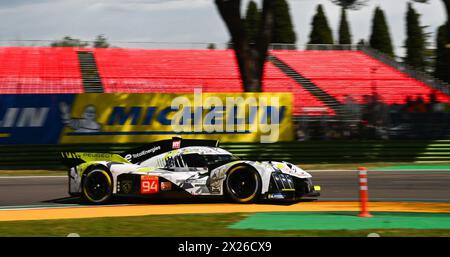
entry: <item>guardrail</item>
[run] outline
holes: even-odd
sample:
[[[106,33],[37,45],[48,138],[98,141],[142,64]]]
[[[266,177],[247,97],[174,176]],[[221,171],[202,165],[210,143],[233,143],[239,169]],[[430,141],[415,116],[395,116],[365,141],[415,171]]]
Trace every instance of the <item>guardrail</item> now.
[[[322,141],[290,142],[270,144],[248,143],[222,143],[221,147],[228,150],[242,158],[253,160],[281,160],[304,164],[309,163],[341,163],[382,162],[440,161],[450,161],[450,140],[424,141]],[[131,144],[80,144],[76,145],[44,145],[0,146],[0,169],[59,169],[64,168],[60,162],[59,151],[100,152],[120,153],[126,150],[141,145]]]

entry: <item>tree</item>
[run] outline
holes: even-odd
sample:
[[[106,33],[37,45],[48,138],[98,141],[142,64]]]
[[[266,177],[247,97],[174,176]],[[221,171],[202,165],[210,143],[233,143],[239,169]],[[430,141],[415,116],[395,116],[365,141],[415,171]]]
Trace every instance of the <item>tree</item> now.
[[[207,49],[211,50],[215,50],[216,49],[216,45],[214,43],[210,43],[207,45]]]
[[[296,34],[294,30],[289,8],[289,6],[286,0],[274,0],[275,4],[274,9],[274,16],[273,33],[271,43],[277,43],[296,44]]]
[[[239,69],[245,92],[261,92],[264,67],[266,61],[267,53],[273,31],[274,15],[273,17],[274,1],[270,0],[263,0],[263,5],[260,22],[255,44],[250,44],[248,33],[246,32],[245,23],[241,17],[241,0],[235,0],[231,1],[227,0],[215,0],[215,4],[223,20],[226,25],[231,36],[233,47],[239,68]]]
[[[258,9],[257,5],[254,1],[250,1],[247,6],[247,8],[245,20],[245,27],[249,42],[251,43],[255,43],[256,41],[258,31],[260,23],[261,15],[260,11]]]
[[[328,24],[328,22],[325,13],[324,13],[322,5],[319,4],[317,8],[316,14],[313,17],[312,24],[311,22],[312,27],[311,34],[310,32],[309,39],[310,37],[308,44],[333,44],[334,42],[331,29]]]
[[[96,48],[106,48],[110,47],[110,45],[107,41],[106,37],[103,35],[98,35],[95,40],[93,44],[93,47]]]
[[[367,0],[332,0],[330,1],[337,5],[341,6],[342,10],[341,11],[341,16],[339,28],[339,44],[351,44],[352,42],[351,36],[350,27],[347,20],[347,10],[357,10],[366,5]]]
[[[436,58],[435,63],[434,76],[445,82],[449,83],[449,72],[448,51],[446,51],[446,46],[448,43],[448,39],[447,41],[446,36],[447,26],[444,24],[438,28],[436,40],[436,47],[435,54]]]
[[[447,18],[447,22],[448,24],[448,20],[450,16],[450,0],[441,0],[443,3],[446,10]],[[413,0],[413,1],[421,3],[427,3],[430,1],[428,0]],[[447,25],[447,32],[446,30],[447,36],[446,34],[447,39],[449,38],[450,30],[450,29]]]
[[[450,59],[450,47],[448,42],[450,42],[450,26],[446,26],[445,37],[447,44],[445,48],[442,48],[446,51],[445,55],[447,66],[446,74],[450,73],[449,67]],[[331,0],[332,2],[337,3],[351,4],[353,6],[361,6],[361,3],[367,2],[369,0]],[[449,23],[450,13],[450,0],[441,0],[444,5],[447,16],[447,24]],[[428,0],[413,0],[413,1],[421,3],[426,3],[430,1]]]
[[[432,42],[431,44],[432,37],[432,33],[430,32],[425,32],[428,28],[428,26],[421,26],[422,32],[423,30],[424,50],[424,54],[423,52],[424,60],[424,66],[423,71],[429,73],[429,74],[433,74],[434,70],[435,60],[435,49],[432,49]]]
[[[347,19],[346,10],[343,6],[342,8],[341,13],[341,18],[339,28],[339,44],[352,44],[350,29]]]
[[[405,63],[419,70],[425,71],[425,35],[420,24],[419,17],[421,16],[416,12],[411,3],[407,3],[406,23],[406,27],[407,35],[405,42],[406,52],[406,56],[404,59]]]
[[[51,43],[51,47],[87,47],[89,44],[78,39],[71,38],[70,36],[64,36],[63,39],[55,41]]]
[[[445,32],[446,44],[445,52],[446,68],[446,73],[447,75],[445,79],[446,82],[449,82],[449,78],[450,68],[449,70],[450,64],[450,21],[449,22],[450,16],[450,0],[443,0],[446,8],[447,18],[447,22],[445,27],[446,33]]]
[[[447,16],[446,26],[439,28],[437,41],[440,41],[441,46],[437,45],[436,63],[435,74],[437,77],[444,81],[449,82],[450,64],[450,28],[449,24],[450,14],[450,0],[440,0],[443,2]],[[426,3],[430,0],[413,0],[416,2]],[[443,45],[444,39],[445,41],[445,45]],[[439,59],[439,64],[438,62]]]
[[[389,30],[384,13],[379,6],[375,10],[373,19],[372,24],[372,30],[370,38],[369,43],[371,47],[380,51],[394,58],[394,53],[390,34]]]
[[[363,47],[366,46],[366,43],[364,39],[360,39],[357,44],[359,47]]]
[[[366,4],[368,0],[331,0],[333,3],[347,10],[351,9],[353,10],[357,10],[366,5]]]

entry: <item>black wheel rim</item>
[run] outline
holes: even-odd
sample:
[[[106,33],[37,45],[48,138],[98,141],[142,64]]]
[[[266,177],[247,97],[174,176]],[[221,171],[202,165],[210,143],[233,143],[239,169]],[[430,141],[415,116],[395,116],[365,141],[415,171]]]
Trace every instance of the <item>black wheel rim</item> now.
[[[85,190],[88,197],[89,198],[94,201],[101,201],[105,199],[109,196],[110,192],[110,181],[108,177],[101,171],[91,171],[87,176],[85,182]]]
[[[250,197],[255,194],[257,189],[258,183],[256,174],[249,170],[245,169],[237,172],[237,170],[232,173],[228,181],[228,185],[229,189],[234,196],[239,199],[246,199]]]

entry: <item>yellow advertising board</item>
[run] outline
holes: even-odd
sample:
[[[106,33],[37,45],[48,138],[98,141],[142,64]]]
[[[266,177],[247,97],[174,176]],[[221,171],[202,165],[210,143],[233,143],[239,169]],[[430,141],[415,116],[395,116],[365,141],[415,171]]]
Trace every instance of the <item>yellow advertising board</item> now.
[[[288,93],[206,93],[164,94],[160,93],[136,94],[116,93],[118,94],[81,94],[76,96],[72,103],[59,102],[59,106],[64,126],[60,138],[60,143],[142,143],[165,139],[175,136],[197,139],[217,139],[223,142],[259,142],[265,137],[273,141],[288,141],[293,140],[292,113],[292,95]]]

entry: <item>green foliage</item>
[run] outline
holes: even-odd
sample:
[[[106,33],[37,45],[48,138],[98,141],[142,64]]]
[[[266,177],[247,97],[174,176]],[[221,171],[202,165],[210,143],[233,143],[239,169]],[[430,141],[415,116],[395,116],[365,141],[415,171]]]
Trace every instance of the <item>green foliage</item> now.
[[[107,41],[106,37],[103,35],[98,35],[95,40],[93,44],[93,47],[96,48],[106,48],[110,47],[110,45]]]
[[[293,26],[290,13],[289,6],[286,0],[273,0],[275,1],[273,13],[274,17],[273,32],[271,40],[272,43],[279,43],[294,44],[296,41],[296,35]],[[257,33],[260,26],[261,18],[261,12],[254,1],[250,1],[247,6],[247,9],[245,19],[244,18],[246,32],[250,43],[256,42],[257,38]]]
[[[65,36],[60,40],[55,41],[51,43],[50,47],[81,47],[83,48],[89,46],[89,42],[81,41],[80,39],[76,39],[69,36]],[[103,36],[105,35],[98,35],[93,43],[93,47],[98,48],[106,48],[110,47],[110,45],[107,41],[107,39]]]
[[[258,31],[260,26],[261,14],[259,10],[258,9],[257,5],[254,1],[250,1],[248,4],[245,18],[244,23],[247,35],[249,42],[254,43],[255,43],[257,39],[256,39]]]
[[[216,49],[216,45],[213,43],[209,43],[207,47],[207,49],[212,50]]]
[[[434,71],[435,59],[435,50],[432,45],[431,43],[432,39],[432,35],[433,36],[431,32],[425,32],[428,28],[428,26],[421,26],[423,32],[424,44],[424,65],[425,65],[423,70],[428,73],[432,75]]]
[[[293,26],[290,13],[289,6],[286,0],[275,0],[274,11],[274,21],[273,28],[272,43],[279,43],[294,44],[296,41],[296,35]]]
[[[372,30],[369,43],[371,47],[380,51],[394,58],[394,53],[393,49],[392,42],[388,26],[384,13],[379,6],[375,9],[374,16],[372,22]]]
[[[447,33],[447,29],[446,25],[443,25],[438,28],[436,40],[436,47],[435,54],[436,58],[435,65],[434,76],[448,83],[449,81],[449,76],[448,72],[449,68],[448,59],[448,51],[446,48],[447,41],[446,38]]]
[[[408,3],[407,6],[406,22],[406,26],[407,36],[405,42],[406,52],[406,56],[404,59],[405,63],[419,70],[425,71],[425,35],[421,26],[419,19],[420,15],[416,12],[411,3]]]
[[[51,43],[51,47],[87,47],[89,44],[78,39],[75,39],[69,36],[64,36],[63,39],[55,41]]]
[[[316,13],[313,18],[311,25],[312,25],[312,29],[310,34],[309,36],[309,40],[308,44],[333,44],[334,42],[332,32],[330,27],[329,27],[327,19],[325,13],[324,13],[322,5],[318,5]]]
[[[347,19],[346,10],[344,7],[342,7],[340,24],[339,27],[339,44],[352,44],[350,29]]]
[[[330,1],[339,6],[340,6],[345,9],[350,9],[357,10],[365,6],[368,0],[332,0]]]
[[[366,43],[364,39],[360,39],[357,44],[357,45],[361,47],[366,46]]]

